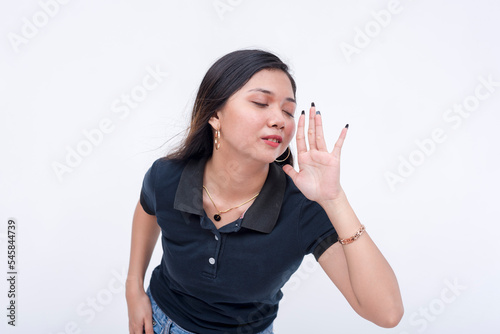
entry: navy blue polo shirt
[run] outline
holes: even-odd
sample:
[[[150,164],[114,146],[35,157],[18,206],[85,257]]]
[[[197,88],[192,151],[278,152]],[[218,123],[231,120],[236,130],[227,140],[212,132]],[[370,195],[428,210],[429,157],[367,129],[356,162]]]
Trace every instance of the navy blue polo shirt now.
[[[150,282],[150,289],[153,297],[161,309],[175,322],[186,330],[201,334],[230,333],[256,333],[268,327],[277,316],[278,304],[283,295],[281,288],[298,268],[306,254],[313,253],[316,259],[330,246],[337,241],[337,233],[321,206],[305,197],[277,164],[271,163],[267,178],[259,195],[241,218],[218,229],[207,216],[203,208],[203,176],[206,159],[181,162],[159,158],[145,174],[140,196],[140,202],[146,213],[156,216],[160,228],[163,251],[161,263],[154,269]]]

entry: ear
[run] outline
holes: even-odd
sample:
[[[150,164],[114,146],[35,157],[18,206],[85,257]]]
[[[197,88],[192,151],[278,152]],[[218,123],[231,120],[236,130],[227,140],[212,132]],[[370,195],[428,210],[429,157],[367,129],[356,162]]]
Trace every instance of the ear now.
[[[209,124],[211,125],[214,130],[220,129],[220,125],[219,112],[217,111],[209,120]]]

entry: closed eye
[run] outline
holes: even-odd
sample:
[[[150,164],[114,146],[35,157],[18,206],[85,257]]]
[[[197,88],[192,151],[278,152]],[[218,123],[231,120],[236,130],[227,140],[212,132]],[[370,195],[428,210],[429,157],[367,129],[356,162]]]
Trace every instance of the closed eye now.
[[[254,101],[252,101],[254,104],[262,108],[270,106],[268,104],[256,102]],[[289,116],[289,117],[294,118],[294,115],[291,113],[285,110],[281,110],[285,113]]]

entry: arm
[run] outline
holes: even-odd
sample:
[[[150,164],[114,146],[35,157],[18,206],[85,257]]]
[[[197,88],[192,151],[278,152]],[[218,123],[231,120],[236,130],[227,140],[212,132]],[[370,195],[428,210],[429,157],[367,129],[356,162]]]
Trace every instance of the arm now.
[[[395,327],[401,319],[403,314],[403,306],[397,280],[391,268],[368,234],[364,232],[359,239],[348,245],[334,244],[317,260],[332,281],[346,298],[355,311],[363,317],[382,327]],[[282,168],[292,179],[301,192],[310,200],[315,201],[323,207],[340,238],[347,238],[352,236],[361,225],[350,205],[340,184],[340,153],[347,131],[347,126],[342,131],[331,153],[327,152],[323,131],[321,115],[315,111],[315,107],[311,107],[309,114],[308,138],[309,150],[306,145],[305,138],[305,112],[299,117],[296,140],[298,154],[299,172],[295,171],[289,164]]]
[[[152,323],[152,311],[150,302],[148,297],[144,290],[144,277],[160,232],[160,228],[156,221],[156,217],[146,213],[139,202],[136,207],[133,219],[132,230],[132,236],[130,258],[128,274],[126,284],[126,298],[128,306],[129,320],[129,329],[130,333],[143,333],[143,327],[147,334],[153,334]]]
[[[396,326],[400,321],[403,315],[403,305],[396,277],[391,267],[370,237],[366,231],[352,244],[342,245],[338,241],[321,255],[318,261],[325,272],[341,292],[356,312],[364,318],[382,327],[390,328]],[[334,203],[321,203],[341,239],[351,237],[361,225],[344,194]]]

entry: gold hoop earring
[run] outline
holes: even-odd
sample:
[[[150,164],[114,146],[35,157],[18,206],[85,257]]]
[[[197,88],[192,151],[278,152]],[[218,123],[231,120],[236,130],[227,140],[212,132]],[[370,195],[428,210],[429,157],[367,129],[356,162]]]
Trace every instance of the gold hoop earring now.
[[[287,147],[288,151],[288,155],[286,156],[287,157],[281,160],[277,160],[277,159],[274,161],[280,163],[286,161],[290,155],[290,153],[291,151],[289,147]]]
[[[217,151],[220,147],[220,130],[216,129],[218,130],[215,130],[214,143],[215,148]]]

